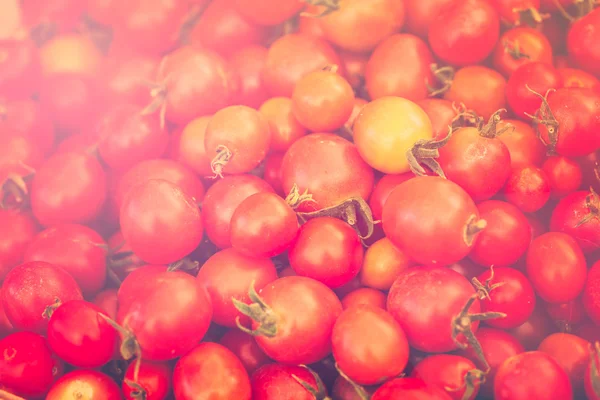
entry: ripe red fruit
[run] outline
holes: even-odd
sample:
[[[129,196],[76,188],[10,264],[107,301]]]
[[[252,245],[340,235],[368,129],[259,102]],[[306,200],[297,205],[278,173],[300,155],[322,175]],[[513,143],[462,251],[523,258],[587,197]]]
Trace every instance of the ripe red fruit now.
[[[136,359],[129,364],[125,373],[122,388],[126,400],[138,400],[140,397],[140,391],[145,400],[162,400],[168,396],[171,391],[172,385],[172,371],[168,364],[162,363],[155,363],[142,360],[139,366],[137,377],[135,376],[136,366]]]
[[[156,264],[166,264],[174,262],[190,254],[200,243],[202,239],[203,229],[201,214],[196,201],[179,187],[165,180],[152,179],[138,185],[129,190],[123,201],[120,212],[120,220],[122,232],[126,241],[131,248],[140,258],[149,263]]]
[[[554,156],[547,158],[542,167],[543,170],[548,178],[551,189],[551,196],[555,198],[560,198],[575,192],[581,186],[583,178],[583,173],[580,164],[575,160],[561,156]]]
[[[42,333],[46,331],[50,314],[60,304],[72,300],[82,300],[82,294],[76,282],[66,271],[61,268],[45,262],[34,262],[24,263],[14,268],[6,277],[2,285],[2,300],[5,312],[9,320],[16,329],[23,330],[29,330]]]
[[[550,229],[553,231],[563,232],[572,236],[577,242],[586,255],[600,248],[600,221],[598,215],[600,203],[600,199],[595,192],[585,191],[577,191],[563,198],[556,206],[553,211],[550,223]]]
[[[533,117],[542,104],[542,99],[535,93],[540,93],[544,94],[553,89],[558,89],[563,87],[562,79],[556,68],[550,64],[543,62],[531,62],[521,66],[512,73],[507,83],[506,90],[506,97],[511,109],[518,118],[528,121]]]
[[[587,279],[583,293],[583,303],[588,315],[596,324],[600,324],[600,262],[596,262],[589,270]]]
[[[30,215],[10,210],[0,210],[0,281],[2,281],[8,272],[14,267],[22,262],[24,253],[28,245],[34,238],[38,230],[36,222]]]
[[[569,31],[567,41],[568,45],[569,57],[579,66],[586,71],[597,76],[600,75],[600,35],[597,28],[600,23],[600,10],[594,10],[584,17],[573,23]]]
[[[445,391],[445,390],[433,385],[429,385],[422,380],[417,378],[397,378],[388,381],[377,389],[371,398],[371,400],[419,400],[423,399],[434,400],[451,400],[452,398]]]
[[[438,387],[443,390],[455,400],[472,400],[476,397],[479,390],[480,383],[475,378],[474,383],[467,383],[468,376],[473,373],[476,367],[474,363],[463,356],[444,354],[437,354],[426,358],[415,365],[410,375],[411,377],[423,380],[426,384]],[[467,385],[473,386],[471,395],[465,397],[467,390]]]
[[[542,169],[530,165],[514,169],[508,179],[505,186],[504,191],[505,196],[508,202],[513,204],[518,207],[521,211],[528,212],[533,212],[537,211],[544,206],[550,197],[550,187],[548,178]]]
[[[254,339],[254,337],[236,328],[232,328],[225,333],[219,342],[219,343],[227,348],[237,356],[240,360],[249,374],[253,373],[262,366],[271,362],[271,359],[263,352]]]
[[[298,400],[311,400],[315,399],[315,395],[294,378],[294,376],[307,384],[316,394],[326,396],[326,390],[323,386],[322,382],[318,382],[315,375],[306,367],[273,363],[265,365],[257,370],[251,377],[252,395],[252,400],[273,400],[279,398],[283,392],[291,399]]]
[[[84,393],[91,399],[120,399],[122,394],[119,387],[110,377],[100,372],[94,370],[79,369],[70,372],[61,377],[52,387],[48,393],[46,400],[62,400],[70,398],[76,398]]]
[[[575,335],[567,333],[556,333],[546,337],[539,346],[538,350],[552,356],[565,371],[569,376],[574,390],[578,391],[582,389],[584,384],[584,376],[590,360],[590,343],[586,340]]]
[[[494,68],[508,78],[516,69],[525,64],[532,62],[540,62],[548,64],[553,64],[553,52],[551,43],[543,33],[536,29],[529,27],[516,27],[503,33],[496,45],[493,55],[493,62]]]

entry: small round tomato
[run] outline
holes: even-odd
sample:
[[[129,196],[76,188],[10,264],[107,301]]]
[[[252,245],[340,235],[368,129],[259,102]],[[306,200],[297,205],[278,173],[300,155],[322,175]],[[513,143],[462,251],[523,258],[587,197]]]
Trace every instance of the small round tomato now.
[[[289,251],[289,259],[290,265],[299,276],[305,276],[319,281],[332,288],[337,288],[351,281],[358,274],[363,262],[364,251],[359,237],[355,230],[349,225],[343,221],[332,217],[321,217],[310,220],[301,227],[296,240]]]
[[[453,182],[440,177],[417,177],[404,182],[393,190],[384,206],[383,213],[383,228],[387,237],[413,260],[426,265],[449,265],[465,257],[472,249],[477,237],[477,233],[485,227],[485,221],[479,218],[479,213],[473,201],[466,192]],[[412,232],[408,236],[405,232]]]
[[[192,348],[203,338],[209,327],[212,315],[211,299],[205,288],[198,285],[194,277],[183,271],[168,271],[166,267],[158,266],[147,266],[136,270],[128,275],[121,285],[118,295],[119,305],[117,321],[122,328],[121,337],[125,342],[120,348],[138,348],[141,354],[122,354],[126,359],[135,355],[151,361],[167,361],[181,356]]]
[[[368,61],[365,72],[365,85],[372,100],[387,96],[398,96],[413,101],[423,100],[428,97],[428,85],[432,85],[434,80],[430,65],[434,62],[433,56],[426,43],[418,37],[408,34],[395,34],[384,40],[376,47]]]
[[[245,105],[256,109],[268,99],[269,97],[262,79],[262,74],[266,61],[268,51],[264,46],[254,45],[243,48],[232,54],[229,60],[231,66],[236,73],[239,79],[239,88],[236,97],[236,104]]]
[[[5,313],[12,325],[18,330],[29,330],[42,333],[46,331],[49,318],[54,308],[60,304],[72,300],[82,300],[82,294],[76,282],[66,271],[61,268],[45,262],[29,262],[16,267],[7,274],[2,285],[2,300]]]
[[[12,394],[29,398],[41,398],[46,394],[54,382],[62,373],[63,367],[62,362],[53,355],[46,339],[40,335],[31,332],[21,331],[7,336],[0,340],[0,352],[3,356],[0,360],[0,369],[2,373],[0,377],[0,385],[9,390]]]
[[[253,313],[252,327],[257,343],[268,356],[279,362],[293,364],[308,364],[316,362],[325,357],[331,350],[331,333],[335,322],[342,311],[342,305],[333,291],[323,284],[310,278],[295,276],[291,276],[278,279],[265,287],[260,291],[261,311],[256,313],[246,308],[245,315]]]
[[[236,328],[232,328],[225,333],[220,340],[219,343],[235,354],[240,360],[249,374],[253,373],[262,366],[271,362],[271,359],[263,352],[254,339],[254,337]]]
[[[125,374],[122,389],[126,400],[139,400],[141,394],[145,400],[163,400],[168,396],[171,390],[172,382],[172,371],[168,364],[160,363],[155,363],[142,360],[139,364],[138,372],[136,378],[136,362],[135,360],[129,364]]]
[[[510,125],[514,128],[506,130],[503,134],[499,135],[499,139],[506,145],[509,151],[511,159],[511,164],[512,168],[519,168],[529,165],[540,166],[545,158],[545,147],[538,138],[534,129],[528,124],[519,120],[503,120],[498,123],[497,130],[503,130],[506,126]]]
[[[452,65],[461,66],[476,64],[482,61],[493,51],[500,34],[500,18],[493,6],[486,1],[478,0],[467,0],[456,2],[452,2],[442,9],[431,23],[428,34],[429,41],[434,54],[443,61]]]
[[[417,378],[397,378],[388,381],[377,389],[371,398],[371,400],[420,400],[424,399],[433,400],[451,400],[452,398],[445,391],[445,390],[433,385],[429,385],[422,380]]]
[[[372,167],[382,172],[392,174],[399,174],[410,171],[410,165],[406,153],[419,141],[433,139],[432,126],[428,116],[420,107],[411,101],[398,97],[389,96],[377,99],[367,104],[356,119],[353,129],[353,138],[361,157]]]
[[[295,211],[277,194],[269,192],[262,192],[253,195],[242,201],[233,213],[230,224],[231,241],[232,247],[241,253],[254,257],[272,257],[280,254],[287,250],[294,240],[298,231],[298,222]]]
[[[304,201],[298,206],[297,210],[302,212],[315,211],[337,205],[350,198],[357,197],[368,199],[373,187],[374,175],[373,170],[363,160],[354,144],[334,134],[322,133],[306,135],[293,143],[286,153],[281,166],[282,184],[285,193],[290,193],[295,185],[299,192],[312,195],[312,201]]]
[[[525,253],[529,246],[532,237],[530,224],[524,214],[515,206],[506,202],[495,200],[489,200],[477,205],[481,218],[487,222],[486,228],[481,232],[469,256],[470,259],[483,266],[507,267],[517,262]]]
[[[493,55],[493,67],[506,77],[510,77],[517,68],[529,62],[540,62],[552,65],[553,59],[553,53],[552,46],[548,39],[543,33],[536,29],[528,27],[516,27],[503,33],[496,45]]]
[[[472,383],[467,383],[467,374],[471,371],[476,369],[475,364],[467,358],[457,355],[441,354],[437,354],[426,358],[415,365],[410,375],[411,377],[420,379],[429,385],[436,386],[448,393],[453,399],[460,400],[472,400],[476,397],[479,390],[480,383],[476,381]],[[471,395],[465,397],[467,389],[467,385],[473,385]]]
[[[455,0],[404,0],[404,3],[406,11],[406,31],[424,38],[426,38],[431,25],[439,13],[441,9],[443,9]]]
[[[197,276],[198,285],[205,287],[211,297],[213,306],[213,321],[223,326],[236,327],[236,319],[241,317],[241,321],[246,325],[249,320],[238,311],[234,306],[232,299],[246,303],[251,302],[247,292],[253,283],[257,291],[277,279],[277,271],[269,258],[257,258],[243,255],[230,248],[218,252],[211,256],[202,266]]]
[[[270,150],[275,151],[285,151],[298,139],[306,134],[307,130],[297,119],[292,111],[292,99],[285,97],[273,97],[264,102],[259,108],[259,112],[266,118],[269,123],[271,134],[271,141]]]
[[[452,126],[454,120],[458,113],[452,102],[448,100],[435,98],[427,98],[416,103],[427,113],[431,121],[433,130],[434,140],[440,140],[448,136],[450,126]]]
[[[127,53],[125,55],[109,56],[105,69],[107,89],[109,94],[113,98],[117,98],[123,102],[138,105],[142,107],[146,105],[151,101],[151,97],[145,82],[151,82],[156,76],[160,61],[159,57],[144,55]],[[97,0],[106,2],[108,0]]]
[[[567,234],[559,232],[549,232],[538,237],[533,240],[528,251],[526,263],[527,267],[527,274],[537,294],[546,301],[552,303],[562,303],[575,299],[582,291],[586,282],[587,268],[583,252],[574,238]]]
[[[310,131],[317,132],[332,132],[342,127],[351,115],[354,105],[354,93],[348,81],[334,71],[321,70],[309,73],[298,80],[292,94],[292,111],[297,120]]]
[[[519,67],[511,74],[506,87],[506,97],[511,109],[518,118],[528,121],[533,117],[542,104],[542,99],[535,93],[545,93],[552,89],[557,89],[562,87],[562,81],[560,75],[556,69],[550,64],[542,62],[530,62]]]
[[[538,350],[552,356],[565,371],[569,375],[573,388],[578,391],[583,387],[584,381],[584,375],[590,359],[590,343],[586,340],[574,335],[567,333],[555,333],[545,338],[540,345]]]
[[[443,267],[415,267],[402,272],[398,277],[390,289],[387,301],[387,309],[401,325],[411,346],[419,350],[429,352],[445,352],[454,350],[457,346],[452,337],[453,320],[462,310],[475,292],[469,281],[457,272]],[[480,309],[480,300],[475,300],[469,309],[469,313],[478,313]],[[480,322],[473,321],[470,328],[475,332]],[[465,340],[461,333],[457,339]]]
[[[251,22],[256,24],[269,26],[278,25],[291,18],[300,11],[304,7],[304,3],[296,0],[260,0],[256,1],[244,0],[233,0],[237,11]]]
[[[189,400],[203,397],[217,400],[225,400],[232,399],[251,400],[251,389],[249,377],[240,360],[229,350],[223,346],[215,343],[201,343],[184,356],[180,358],[174,369],[173,376],[173,388],[176,399]]]
[[[123,201],[120,212],[120,221],[123,235],[126,241],[135,253],[146,262],[156,264],[165,264],[174,262],[190,254],[202,241],[203,227],[200,210],[194,199],[177,186],[165,180],[152,179],[135,186],[129,190]]]
[[[386,294],[378,290],[370,288],[365,287],[361,287],[354,290],[345,295],[341,300],[343,308],[346,309],[357,306],[362,305],[367,305],[380,308],[385,310],[386,306]]]
[[[359,275],[361,284],[368,287],[380,290],[388,290],[398,275],[412,265],[410,258],[402,251],[394,246],[388,238],[382,238],[371,245],[367,250],[365,254],[363,264]]]
[[[120,399],[122,395],[119,387],[110,377],[100,372],[93,370],[79,369],[70,372],[61,377],[52,387],[46,396],[46,400],[62,400],[72,398],[82,398],[82,393],[84,393],[84,399],[92,399],[105,400]]]
[[[480,283],[485,284],[489,283],[492,288],[495,285],[501,285],[489,291],[489,296],[481,300],[481,307],[483,312],[500,312],[506,314],[505,318],[492,319],[485,322],[494,328],[506,329],[518,327],[524,323],[529,319],[535,308],[536,302],[536,297],[532,285],[524,274],[514,268],[500,267],[485,272],[477,277]]]
[[[575,238],[583,251],[587,254],[591,253],[600,248],[600,221],[597,216],[597,205],[600,205],[600,199],[595,192],[583,191],[577,191],[565,197],[558,203],[553,212],[550,223],[550,229],[553,231],[565,232]]]
[[[400,184],[410,179],[414,178],[414,173],[410,172],[402,174],[396,174],[384,175],[376,184],[369,199],[369,205],[372,211],[374,220],[381,220],[384,205],[391,192]]]
[[[537,306],[528,321],[516,328],[512,329],[509,331],[522,345],[527,350],[536,350],[539,345],[545,337],[557,331],[557,325],[549,317],[543,307],[541,302],[537,302]]]
[[[542,169],[530,165],[514,169],[508,179],[505,186],[504,193],[507,201],[518,207],[521,211],[528,212],[535,212],[542,208],[550,198],[550,187],[548,178]]]
[[[197,174],[201,176],[211,176],[213,173],[210,165],[214,154],[208,154],[205,147],[205,140],[206,129],[210,120],[209,116],[195,118],[187,124],[184,128],[177,144],[177,160],[192,170]]]
[[[587,15],[574,22],[569,31],[567,39],[568,50],[570,59],[586,71],[597,76],[600,75],[600,35],[597,28],[600,23],[600,10],[594,10]]]
[[[274,400],[280,398],[284,393],[289,399],[300,400],[314,400],[316,396],[295,378],[297,378],[310,387],[317,394],[317,398],[322,398],[321,395],[326,397],[325,389],[321,386],[324,384],[316,379],[319,377],[306,367],[273,363],[265,365],[256,371],[252,376],[251,380],[253,400]]]
[[[454,75],[449,89],[444,94],[444,98],[457,104],[463,104],[469,109],[475,111],[478,115],[487,120],[497,111],[504,108],[506,104],[505,89],[507,84],[506,80],[501,74],[494,70],[483,66],[474,65],[459,69]]]
[[[215,113],[207,125],[205,136],[205,148],[208,155],[214,154],[211,164],[211,168],[216,175],[220,176],[224,173],[235,174],[245,173],[255,168],[264,158],[269,149],[271,137],[269,125],[266,119],[258,111],[246,106],[230,106]]]
[[[263,83],[271,96],[278,96],[291,97],[296,83],[304,76],[311,72],[320,70],[327,66],[335,65],[342,66],[341,61],[337,53],[326,41],[303,34],[289,34],[281,37],[272,44],[269,49],[265,66],[262,75]],[[300,4],[298,0],[290,0]],[[252,7],[255,7],[255,2],[252,2]],[[275,8],[280,8],[274,5]]]
[[[64,303],[53,312],[48,324],[47,336],[49,345],[56,354],[68,363],[81,368],[94,368],[102,366],[112,358],[117,340],[117,332],[99,313],[105,314],[100,308],[91,303],[80,300],[75,300]]]
[[[537,351],[518,354],[507,359],[498,369],[494,383],[494,393],[496,399],[524,400],[535,399],[544,400],[559,399],[573,399],[572,387],[567,374],[560,365],[550,355]],[[534,375],[538,379],[531,379]]]
[[[583,293],[583,302],[588,315],[596,324],[600,324],[600,291],[598,290],[600,287],[600,262],[596,262],[589,270]]]
[[[337,365],[347,376],[355,382],[362,385],[370,385],[379,383],[402,372],[407,364],[409,349],[406,337],[401,327],[391,315],[381,308],[367,305],[359,305],[345,310],[338,318],[334,326],[332,334],[332,349]]]
[[[239,205],[247,198],[254,194],[261,192],[274,192],[270,185],[261,179],[253,175],[235,175],[233,176],[226,176],[215,183],[207,190],[202,206],[202,215],[205,229],[208,237],[214,244],[220,248],[224,248],[231,247],[230,234],[230,224],[232,216]]]
[[[551,189],[551,195],[555,198],[560,198],[575,192],[581,186],[583,178],[583,173],[580,164],[574,160],[563,156],[555,156],[547,158],[542,167],[548,178]]]
[[[63,223],[86,223],[92,221],[101,211],[106,198],[106,176],[101,165],[96,158],[84,153],[63,153],[56,154],[47,160],[37,171],[33,179],[30,197],[33,214],[41,224],[48,226]]]
[[[4,280],[4,278],[9,271],[16,266],[22,263],[24,254],[28,246],[33,240],[38,231],[37,225],[35,221],[30,215],[11,210],[0,210],[0,281]]]

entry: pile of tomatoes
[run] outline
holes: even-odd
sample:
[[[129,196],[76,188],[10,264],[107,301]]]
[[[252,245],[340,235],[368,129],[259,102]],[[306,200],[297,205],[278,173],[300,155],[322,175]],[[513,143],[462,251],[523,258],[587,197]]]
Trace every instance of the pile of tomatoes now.
[[[539,400],[600,399],[600,8],[591,0],[1,0],[0,13],[0,399],[5,400],[368,400]]]

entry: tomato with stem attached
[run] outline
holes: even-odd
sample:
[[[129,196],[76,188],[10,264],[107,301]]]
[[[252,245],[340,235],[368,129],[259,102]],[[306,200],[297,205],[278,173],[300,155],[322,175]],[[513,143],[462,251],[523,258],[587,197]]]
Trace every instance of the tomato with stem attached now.
[[[558,231],[566,233],[576,239],[584,253],[589,254],[600,248],[600,222],[598,215],[600,203],[600,199],[596,193],[592,191],[577,191],[563,198],[554,208],[550,222],[550,229],[553,231]]]
[[[327,394],[326,390],[318,375],[306,367],[273,363],[262,366],[251,376],[252,396],[252,400],[273,400],[279,398],[284,393],[289,399],[300,400],[310,400],[326,398]]]
[[[139,400],[141,395],[145,400],[162,400],[170,394],[172,385],[172,371],[168,364],[162,363],[156,363],[142,360],[137,371],[136,377],[136,361],[131,362],[126,370],[122,386],[123,393],[126,400]]]
[[[411,377],[421,379],[426,383],[430,385],[439,387],[456,400],[473,400],[478,394],[482,372],[476,369],[475,364],[467,358],[457,355],[441,354],[437,354],[426,358],[416,364],[410,374]]]
[[[518,27],[508,30],[503,33],[495,47],[493,54],[493,67],[508,78],[516,69],[525,64],[532,62],[540,62],[551,65],[553,62],[553,51],[551,43],[543,33],[536,29],[529,27]]]

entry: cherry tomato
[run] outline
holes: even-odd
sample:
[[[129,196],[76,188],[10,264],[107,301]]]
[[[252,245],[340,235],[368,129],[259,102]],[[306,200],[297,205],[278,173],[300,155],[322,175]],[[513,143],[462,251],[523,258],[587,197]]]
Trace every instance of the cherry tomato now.
[[[413,172],[408,172],[404,174],[397,174],[384,175],[376,184],[369,199],[369,205],[372,211],[373,217],[376,220],[381,220],[382,216],[382,211],[385,203],[391,192],[400,184],[414,177]]]
[[[177,160],[192,170],[199,175],[204,176],[209,176],[213,174],[211,168],[212,154],[208,154],[206,150],[204,140],[207,126],[210,120],[209,116],[195,118],[187,124],[183,130],[179,139],[178,143],[174,144],[177,148]]]
[[[99,214],[106,199],[106,176],[100,163],[92,156],[82,153],[63,153],[56,154],[47,160],[37,171],[32,182],[30,198],[33,214],[41,224],[48,226],[63,223],[86,223],[91,221]]]
[[[292,95],[292,111],[297,120],[310,131],[323,132],[332,132],[342,127],[351,115],[354,105],[354,94],[351,86],[343,77],[332,71],[314,71],[299,79],[294,88]]]
[[[177,186],[165,180],[151,179],[132,188],[124,198],[120,213],[120,221],[124,238],[135,253],[146,262],[157,264],[165,264],[174,262],[188,255],[199,245],[202,238],[203,228],[201,213],[194,199]]]
[[[454,183],[440,177],[417,177],[403,183],[394,189],[386,201],[383,211],[383,229],[391,242],[405,252],[412,260],[427,265],[449,265],[465,257],[472,249],[479,231],[485,227],[485,222],[479,218],[479,213],[473,201],[464,190]],[[405,235],[409,230],[411,235]]]
[[[476,64],[482,61],[493,51],[500,34],[500,19],[498,14],[490,3],[480,0],[465,0],[467,1],[452,2],[439,11],[438,15],[432,20],[428,33],[429,41],[434,54],[443,61],[452,65],[461,66]]]
[[[214,244],[220,248],[224,248],[231,247],[230,234],[230,222],[235,209],[247,198],[254,194],[261,192],[274,192],[270,185],[259,178],[252,175],[238,175],[234,176],[228,176],[218,181],[209,188],[202,204],[202,213],[204,225],[208,237]]]
[[[376,47],[368,61],[365,72],[365,84],[371,99],[377,99],[386,96],[396,96],[405,98],[412,101],[422,100],[428,97],[428,85],[432,85],[434,81],[430,66],[433,62],[433,56],[426,43],[418,37],[408,34],[395,34],[384,40]]]
[[[542,62],[530,62],[519,67],[511,74],[506,87],[506,95],[508,103],[516,116],[526,121],[530,120],[540,107],[542,102],[539,96],[532,92],[532,90],[538,93],[546,93],[548,90],[562,88],[562,83],[561,76],[555,68],[550,64]]]
[[[100,313],[105,314],[102,310],[93,304],[80,300],[72,300],[63,304],[53,312],[48,324],[48,342],[53,351],[62,359],[71,364],[83,368],[93,368],[101,366],[111,360],[117,340],[117,333],[113,327],[101,317]]]
[[[398,378],[388,381],[377,389],[371,398],[371,400],[451,400],[452,398],[443,390],[434,385],[430,385],[417,378]]]
[[[496,200],[489,200],[477,205],[481,218],[487,222],[487,226],[480,234],[469,256],[470,259],[483,266],[507,267],[517,262],[525,253],[529,246],[532,237],[530,225],[524,214],[512,204]]]
[[[493,53],[493,64],[494,68],[506,77],[510,77],[516,69],[525,64],[532,62],[540,62],[551,65],[553,61],[553,53],[552,46],[547,37],[541,32],[533,28],[527,27],[516,27],[503,33],[498,42]]]
[[[243,0],[234,0],[235,7],[243,16],[253,23],[260,25],[264,25],[269,26],[278,25],[289,19],[299,12],[304,7],[304,3],[296,0],[261,0],[257,1]]]
[[[529,125],[519,120],[503,120],[498,123],[497,129],[502,130],[509,124],[515,129],[508,129],[498,137],[507,147],[509,151],[511,159],[511,164],[512,168],[517,168],[529,165],[540,166],[545,158],[545,149],[541,141],[537,138],[535,130]]]
[[[494,393],[496,399],[524,400],[529,399],[573,399],[572,387],[567,374],[557,362],[550,355],[537,351],[518,354],[507,359],[498,369],[494,383]],[[535,375],[537,379],[530,379]]]
[[[341,300],[343,308],[346,309],[353,307],[362,305],[366,305],[380,308],[385,310],[386,306],[386,294],[378,290],[370,288],[365,287],[361,287],[354,290],[345,295]]]
[[[10,322],[16,329],[33,331],[41,333],[46,331],[49,317],[53,309],[60,304],[72,300],[82,300],[82,294],[76,282],[66,271],[61,268],[45,262],[28,262],[16,267],[9,272],[3,282],[1,291],[4,310]]]
[[[315,396],[293,377],[294,376],[311,387],[315,393],[319,393],[319,387],[317,381],[311,372],[306,367],[280,364],[267,364],[256,371],[252,376],[251,380],[253,400],[272,400],[281,399],[284,395],[286,399],[303,400],[314,400]],[[321,394],[326,396],[326,392]]]
[[[432,126],[428,116],[419,106],[409,100],[398,97],[390,96],[372,101],[364,107],[354,124],[353,133],[354,141],[361,156],[370,166],[384,173],[397,174],[408,172],[411,168],[406,154],[419,140],[429,140],[433,138]]]
[[[148,104],[151,100],[147,85],[143,83],[150,82],[156,77],[160,61],[159,57],[144,55],[132,54],[128,51],[126,55],[120,56],[110,57],[105,68],[107,87],[109,94],[112,98],[118,98],[121,102],[134,104],[142,107]]]
[[[597,290],[600,286],[600,262],[597,262],[590,268],[583,293],[583,302],[588,315],[597,325],[600,321],[600,291]]]
[[[302,212],[318,210],[337,205],[350,198],[357,197],[368,199],[373,186],[374,175],[372,170],[362,159],[356,147],[350,142],[334,134],[321,133],[304,136],[293,143],[286,153],[281,166],[282,184],[285,193],[289,193],[296,184],[300,194],[306,192],[312,196],[312,201],[306,201],[300,204],[297,210]]]
[[[455,73],[449,90],[444,93],[444,99],[460,104],[464,104],[467,108],[475,111],[478,115],[487,120],[497,111],[505,107],[506,101],[504,92],[507,84],[506,80],[501,74],[494,70],[483,66],[474,65],[461,68]]]
[[[595,206],[600,200],[595,192],[583,191],[577,191],[563,198],[556,206],[553,211],[550,223],[550,230],[555,231],[563,232],[572,236],[577,242],[586,255],[600,248],[600,221],[597,219]]]
[[[427,113],[431,121],[433,130],[434,139],[439,140],[444,139],[448,134],[449,128],[452,124],[454,119],[457,115],[457,110],[449,100],[434,98],[427,98],[416,103]]]
[[[2,281],[8,272],[16,266],[22,263],[24,254],[28,246],[33,240],[38,231],[37,225],[35,221],[30,215],[10,210],[0,210],[0,281]]]
[[[426,358],[418,363],[411,372],[410,376],[422,380],[429,385],[436,386],[448,393],[452,398],[457,400],[464,399],[475,399],[479,390],[479,382],[475,383],[471,396],[464,397],[467,389],[466,374],[475,369],[475,365],[468,359],[459,355],[437,354]]]
[[[273,151],[285,151],[298,139],[306,134],[307,130],[298,120],[292,111],[292,99],[284,97],[274,97],[265,101],[260,107],[259,112],[266,118],[269,123],[271,134],[271,142],[270,149]]]
[[[474,292],[473,288],[468,280],[456,272],[444,267],[415,267],[402,272],[398,277],[390,289],[387,301],[387,309],[401,325],[411,346],[419,350],[429,352],[446,352],[456,349],[456,344],[452,338],[453,319],[458,315]],[[478,313],[480,309],[480,302],[476,299],[469,309],[469,313]],[[471,330],[476,331],[479,323],[475,320],[471,325]],[[464,338],[459,334],[458,339]]]
[[[262,351],[252,336],[236,328],[232,328],[226,332],[220,340],[219,343],[230,350],[232,352],[239,358],[248,373],[251,374],[264,365],[270,363],[271,359]]]
[[[264,158],[269,149],[271,137],[269,125],[266,119],[258,111],[246,106],[230,106],[216,112],[209,122],[205,134],[205,148],[208,155],[215,155],[211,163],[211,167],[214,173],[219,176],[223,173],[236,174],[249,172],[256,167]]]
[[[166,361],[183,355],[196,345],[202,338],[208,329],[212,315],[211,299],[205,288],[199,286],[194,278],[185,272],[177,271],[167,271],[166,267],[156,266],[148,266],[139,269],[128,275],[119,289],[119,307],[117,321],[129,334],[120,333],[123,340],[131,342],[135,340],[141,351],[141,356],[145,359],[153,361]]]
[[[135,375],[136,361],[131,362],[126,370],[122,388],[126,400],[136,400],[140,398],[139,395],[142,394],[146,400],[163,400],[168,396],[171,390],[172,382],[172,373],[171,369],[167,364],[161,363],[155,363],[142,360],[139,366],[137,379]]]
[[[581,186],[583,178],[583,173],[580,164],[569,158],[561,156],[555,156],[553,157],[548,157],[542,167],[548,178],[551,189],[551,195],[556,198],[560,198],[575,192]]]
[[[424,38],[426,38],[431,25],[440,11],[455,0],[406,0],[404,1],[406,12],[406,30],[409,32]]]
[[[206,288],[212,300],[213,308],[213,321],[223,326],[236,327],[236,318],[240,318],[245,323],[249,322],[248,318],[241,315],[232,302],[232,298],[247,303],[251,303],[248,294],[248,290],[253,283],[255,288],[259,290],[277,279],[277,271],[269,258],[257,258],[243,255],[231,248],[216,253],[207,260],[199,271],[197,278],[198,285]]]
[[[570,59],[586,71],[597,76],[600,75],[600,35],[597,30],[597,27],[600,22],[600,11],[595,10],[573,23],[569,31],[567,38],[567,44]]]
[[[122,395],[119,387],[110,377],[100,372],[93,370],[80,369],[69,372],[59,379],[52,387],[47,395],[46,400],[61,400],[71,398],[78,398],[82,400],[107,400],[120,399]]]
[[[3,356],[0,362],[0,385],[9,390],[14,394],[28,398],[36,398],[43,397],[48,391],[54,382],[62,373],[63,367],[62,362],[53,355],[47,340],[40,335],[31,332],[23,331],[9,335],[0,340],[0,350]]]
[[[364,251],[357,233],[352,227],[343,221],[332,217],[321,217],[310,220],[301,227],[297,237],[289,252],[289,259],[290,265],[299,276],[305,276],[319,281],[332,288],[343,286],[357,276],[363,262]]]
[[[366,251],[362,267],[360,271],[360,278],[361,284],[371,288],[382,290],[388,290],[398,275],[412,265],[412,262],[404,252],[395,247],[388,238],[383,238],[372,244]]]
[[[550,187],[549,180],[543,170],[534,166],[522,166],[513,170],[507,181],[504,191],[505,196],[507,201],[518,207],[521,211],[528,212],[535,212],[542,208],[546,203],[550,197]]]
[[[567,333],[555,333],[545,338],[540,345],[538,349],[540,351],[549,354],[565,371],[569,375],[573,388],[578,391],[583,388],[585,371],[588,365],[590,358],[590,343],[586,340],[574,335]]]
[[[550,232],[533,239],[527,254],[527,274],[536,292],[541,298],[550,303],[562,303],[575,299],[582,291],[586,282],[587,268],[583,253],[576,240],[566,233]]]
[[[327,66],[336,65],[341,66],[341,61],[337,53],[327,42],[317,38],[302,34],[289,34],[279,38],[270,46],[262,76],[263,83],[271,96],[278,96],[291,97],[296,83],[304,76],[311,72],[322,69]],[[252,2],[252,8],[257,7],[256,2]],[[296,0],[289,0],[295,3],[302,4]],[[235,0],[239,2],[248,0]]]
[[[230,64],[239,77],[239,89],[236,98],[236,103],[254,108],[258,108],[262,104],[269,98],[268,94],[262,80],[262,75],[266,61],[268,50],[264,47],[256,45],[245,47],[234,53],[229,58]]]

